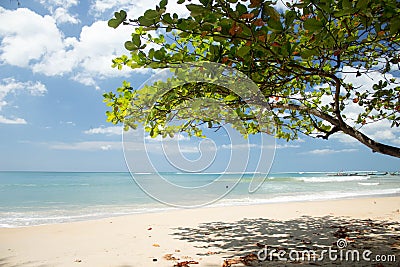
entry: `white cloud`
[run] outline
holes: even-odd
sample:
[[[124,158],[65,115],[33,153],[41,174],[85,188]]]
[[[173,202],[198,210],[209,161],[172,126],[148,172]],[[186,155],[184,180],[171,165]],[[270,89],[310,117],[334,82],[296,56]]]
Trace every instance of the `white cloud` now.
[[[98,134],[113,135],[122,135],[123,127],[119,126],[112,126],[110,127],[103,127],[93,128],[89,130],[84,131],[85,134],[93,135],[94,134]]]
[[[85,73],[80,73],[76,75],[71,77],[71,79],[75,81],[85,85],[88,86],[93,86],[96,90],[100,90],[100,88],[97,84],[97,83],[94,78],[89,75],[91,74]]]
[[[190,139],[189,137],[184,135],[180,133],[176,134],[175,134],[173,138],[172,138],[168,136],[164,138],[163,137],[159,135],[153,138],[150,136],[146,136],[145,139],[151,141],[161,142],[166,141],[189,141]]]
[[[40,96],[46,93],[47,91],[46,86],[40,82],[38,81],[35,82],[31,81],[24,82],[18,81],[14,78],[13,77],[9,77],[7,78],[3,78],[0,82],[0,102],[4,102],[5,97],[11,93],[15,93],[19,91],[23,91],[24,90],[35,96]],[[1,106],[0,104],[0,108],[1,110]]]
[[[276,149],[280,149],[295,148],[299,148],[300,146],[301,145],[291,144],[286,144],[280,145],[282,144],[276,144]]]
[[[250,143],[246,144],[225,144],[220,146],[220,149],[237,150],[235,149],[242,150],[252,148],[260,148],[260,146],[256,144],[253,144]]]
[[[128,17],[133,18],[137,18],[142,15],[143,15],[146,10],[152,8],[154,9],[159,3],[159,0],[135,0],[137,1],[125,0],[118,1],[110,0],[93,0],[90,7],[92,13],[93,13],[98,17],[100,16],[112,14],[112,12],[118,11],[122,9],[128,12]],[[167,11],[172,14],[177,13],[181,17],[189,15],[188,9],[182,4],[177,4],[177,0],[168,0]],[[197,3],[200,1],[192,1],[192,3]]]
[[[347,144],[359,144],[359,141],[358,141],[354,138],[348,135],[344,134],[340,132],[338,133],[336,133],[329,138],[334,139],[339,141],[339,142]]]
[[[58,122],[62,125],[67,125],[75,127],[76,125],[76,123],[71,121],[65,121],[67,122],[62,121]]]
[[[392,144],[400,144],[400,135],[398,127],[391,127],[391,123],[385,119],[374,123],[368,123],[360,128],[360,131],[369,137],[376,141]],[[346,83],[352,83],[354,88],[351,98],[355,98],[355,91],[362,93],[368,90],[371,92],[374,84],[381,80],[385,79],[379,72],[372,72],[367,75],[356,76],[357,69],[345,66],[342,71],[347,72],[343,77]],[[355,123],[359,114],[365,110],[357,104],[356,104],[351,101],[346,105],[346,109],[342,113],[346,115],[346,123],[353,127],[361,127]],[[332,136],[333,139],[336,139],[343,143],[349,144],[358,142],[357,140],[349,136],[340,133]],[[400,79],[390,74],[386,74],[386,79],[396,78],[399,83]]]
[[[398,128],[399,127],[395,127],[391,128],[391,124],[389,121],[383,120],[384,121],[379,121],[375,123],[368,124],[362,127],[361,131],[369,137],[377,141],[378,141],[391,144],[400,145],[400,132]]]
[[[67,37],[59,30],[55,19],[48,15],[42,16],[26,8],[22,8],[15,10],[6,10],[0,7],[0,63],[31,69],[34,73],[40,73],[48,76],[65,75],[71,79],[83,84],[99,89],[97,82],[103,78],[127,76],[135,71],[125,68],[121,71],[111,68],[111,60],[116,57],[127,53],[123,45],[126,40],[130,39],[132,29],[128,27],[121,27],[117,29],[109,28],[106,21],[98,21],[83,27],[78,38],[72,37]],[[64,1],[52,1],[53,4],[65,4]],[[136,72],[146,73],[150,70],[137,70]]]
[[[59,74],[70,73],[73,80],[89,86],[97,86],[96,80],[111,77],[115,77],[126,76],[133,71],[125,67],[122,71],[111,68],[111,60],[116,57],[126,52],[122,44],[130,38],[131,28],[123,27],[117,29],[113,29],[108,26],[106,21],[98,21],[89,26],[84,26],[81,31],[79,38],[66,38],[64,41],[64,48],[51,54],[47,54],[41,61],[33,66],[34,71],[43,73],[50,76]]]
[[[371,123],[371,121],[367,118],[367,124],[363,126],[356,123],[357,120],[360,113],[364,112],[364,108],[359,106],[357,103],[353,103],[352,99],[356,98],[355,92],[363,93],[367,91],[371,92],[374,84],[382,80],[394,78],[397,79],[397,83],[400,82],[400,79],[389,73],[384,77],[379,72],[372,72],[367,75],[356,76],[357,70],[358,69],[346,66],[343,69],[343,78],[346,83],[351,83],[354,88],[351,93],[350,100],[346,103],[346,107],[342,114],[346,115],[345,122],[352,127],[359,129],[359,131],[376,141],[396,145],[400,144],[400,133],[397,127],[391,127],[391,123],[386,120]],[[350,144],[354,145],[359,144],[359,141],[340,132],[331,136],[331,138],[337,140],[342,143]],[[322,105],[328,105],[334,101],[332,97],[333,96],[325,95],[321,97]],[[371,116],[378,112],[372,112]],[[326,87],[329,85],[321,85]]]
[[[390,121],[379,121],[374,123],[363,126],[360,130],[363,133],[373,140],[391,145],[400,145],[400,135],[397,127],[390,128]],[[333,135],[330,138],[349,145],[355,145],[362,144],[358,140],[348,135],[344,134],[340,132]]]
[[[284,144],[266,145],[261,146],[256,144],[250,143],[248,144],[228,145],[222,145],[221,144],[220,149],[224,149],[235,150],[235,149],[242,150],[251,148],[260,149],[282,149],[295,148],[299,148],[300,146],[301,145],[293,144],[287,144],[289,143]]]
[[[110,11],[118,11],[121,9],[125,9],[130,6],[136,6],[141,7],[142,5],[141,4],[137,5],[133,1],[129,0],[122,0],[118,1],[110,0],[95,0],[91,2],[90,10],[93,12],[98,16]],[[142,1],[135,1],[140,3]],[[150,2],[152,1],[147,1]]]
[[[30,10],[25,8],[20,8],[16,10],[6,10],[0,7],[0,38],[2,38],[0,49],[0,62],[21,67],[27,67],[33,61],[40,60],[44,56],[63,49],[62,36],[61,32],[58,29],[53,18],[49,16],[41,16]]]
[[[60,143],[50,144],[50,149],[57,150],[69,150],[88,151],[96,151],[117,150],[121,150],[122,146],[121,142],[113,142],[91,141],[83,141],[85,142],[65,143]]]
[[[303,153],[304,154],[309,154],[320,155],[324,155],[340,153],[347,153],[359,151],[356,149],[343,149],[339,150],[329,149],[316,149]]]
[[[79,4],[79,0],[39,0],[39,1],[51,14],[58,24],[69,23],[74,24],[78,24],[80,21],[77,14],[70,14],[69,11],[70,8]]]
[[[282,12],[286,11],[287,9],[288,11],[288,8],[284,2],[283,0],[278,0],[275,5],[276,9],[277,9]],[[292,1],[291,1],[292,3],[294,2]],[[296,0],[295,2],[297,2]]]
[[[4,106],[8,105],[7,98],[12,94],[16,94],[24,91],[34,96],[39,96],[44,95],[47,91],[45,85],[38,81],[35,82],[31,81],[24,82],[18,81],[12,77],[4,78],[0,81],[0,112]],[[25,124],[27,123],[24,119],[20,118],[13,118],[15,119],[6,118],[2,115],[0,115],[0,123],[7,124]]]
[[[81,21],[77,18],[77,15],[73,15],[69,14],[67,9],[62,7],[57,7],[53,14],[53,16],[57,23],[61,24],[66,23],[77,24]]]
[[[111,150],[112,148],[112,146],[110,145],[107,145],[99,147],[102,149],[100,150],[108,151],[106,150]]]
[[[91,25],[83,27],[79,38],[79,42],[75,44],[74,49],[75,56],[78,60],[81,67],[88,73],[105,77],[112,77],[119,76],[130,73],[129,69],[125,68],[121,71],[111,68],[111,60],[117,56],[127,52],[123,45],[126,40],[130,39],[132,29],[129,27],[121,27],[117,29],[110,28],[105,21],[97,21]]]
[[[27,123],[24,119],[20,118],[16,118],[12,119],[6,118],[4,116],[0,115],[0,124],[27,124]]]

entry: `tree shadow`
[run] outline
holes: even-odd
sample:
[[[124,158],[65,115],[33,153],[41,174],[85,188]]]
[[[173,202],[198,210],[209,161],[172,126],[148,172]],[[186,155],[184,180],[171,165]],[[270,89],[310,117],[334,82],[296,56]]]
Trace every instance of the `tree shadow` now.
[[[350,219],[349,218],[328,216],[322,217],[312,217],[304,216],[297,219],[283,221],[259,218],[255,219],[243,219],[234,223],[216,222],[201,224],[195,228],[187,228],[183,227],[175,228],[174,236],[178,239],[194,243],[193,246],[204,250],[199,256],[206,257],[210,255],[220,254],[221,259],[238,259],[242,258],[241,262],[253,266],[296,266],[300,265],[347,266],[400,266],[400,226],[398,222],[394,222]],[[243,258],[252,254],[254,259],[246,262]],[[376,255],[382,255],[380,259],[386,259],[385,262],[377,262]],[[287,261],[279,260],[279,256]],[[254,255],[258,255],[255,260]]]
[[[0,258],[0,267],[16,267],[27,266],[44,267],[50,267],[50,265],[42,264],[38,264],[38,263],[33,261],[25,262],[18,264],[16,264],[12,263],[11,257],[6,257],[4,258]]]

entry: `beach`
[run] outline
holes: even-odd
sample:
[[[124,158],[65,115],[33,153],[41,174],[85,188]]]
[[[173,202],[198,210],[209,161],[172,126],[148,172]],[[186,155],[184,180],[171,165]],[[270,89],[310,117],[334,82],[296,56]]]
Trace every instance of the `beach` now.
[[[381,197],[263,204],[220,207],[206,207],[194,209],[178,209],[142,214],[138,214],[93,220],[13,228],[0,228],[0,266],[134,266],[210,266],[253,266],[282,266],[282,262],[273,258],[260,260],[251,259],[263,248],[277,248],[284,250],[308,248],[318,250],[330,246],[335,247],[338,239],[346,240],[346,249],[372,250],[371,257],[382,253],[388,261],[390,255],[394,255],[396,262],[385,262],[382,266],[398,266],[400,262],[400,197]],[[342,260],[335,260],[335,265],[352,266],[376,266],[370,263],[358,264]],[[306,265],[310,262],[304,259],[294,262],[289,260],[285,264]],[[326,259],[316,264],[329,265]]]

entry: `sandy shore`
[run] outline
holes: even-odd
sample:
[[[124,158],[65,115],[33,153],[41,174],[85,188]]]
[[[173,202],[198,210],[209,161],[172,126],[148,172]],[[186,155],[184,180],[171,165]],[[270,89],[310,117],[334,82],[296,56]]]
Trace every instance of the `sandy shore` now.
[[[160,213],[142,214],[91,221],[17,228],[0,228],[0,266],[117,266],[121,267],[174,266],[222,266],[225,260],[225,266],[244,266],[243,262],[256,266],[283,266],[282,262],[269,259],[263,262],[255,261],[245,262],[244,256],[254,254],[266,245],[285,250],[296,248],[320,249],[325,246],[335,246],[339,237],[348,241],[348,248],[369,249],[376,253],[383,253],[397,256],[397,263],[387,263],[381,266],[400,266],[400,197],[385,197],[338,200],[332,201],[284,203],[263,205],[176,210]],[[193,261],[198,263],[183,265],[183,261]],[[336,265],[350,266],[337,261]],[[299,261],[295,265],[308,263]]]

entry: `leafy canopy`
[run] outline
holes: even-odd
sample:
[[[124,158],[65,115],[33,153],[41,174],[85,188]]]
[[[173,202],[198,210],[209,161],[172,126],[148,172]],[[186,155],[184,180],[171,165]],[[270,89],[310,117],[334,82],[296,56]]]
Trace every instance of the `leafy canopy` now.
[[[260,0],[241,1],[237,0],[200,0],[200,4],[195,4],[188,0],[179,0],[190,12],[190,16],[184,17],[166,12],[167,0],[162,0],[155,9],[150,9],[137,19],[128,19],[125,11],[116,12],[115,17],[109,21],[109,26],[116,28],[121,24],[132,26],[132,39],[125,42],[125,47],[131,54],[114,58],[112,66],[119,69],[125,66],[135,69],[142,68],[171,68],[187,62],[214,62],[226,65],[244,73],[256,84],[269,104],[275,128],[266,132],[288,140],[296,139],[300,133],[327,139],[332,134],[340,131],[356,139],[376,152],[400,157],[400,149],[371,139],[360,131],[363,126],[383,120],[389,121],[392,127],[400,127],[400,93],[399,80],[392,76],[399,70],[400,56],[400,2],[395,0],[304,0],[286,4],[287,10],[278,10],[272,1]],[[210,127],[218,127],[226,121],[220,117],[211,118],[201,111],[182,114],[182,125],[166,127],[173,114],[186,109],[180,108],[191,98],[206,98],[221,101],[240,117],[244,126],[243,135],[266,131],[259,124],[257,113],[262,109],[249,109],[246,101],[226,88],[205,83],[190,83],[178,86],[170,90],[157,100],[151,99],[150,85],[138,90],[134,89],[125,81],[116,94],[111,92],[104,95],[105,101],[112,111],[107,111],[108,121],[116,124],[122,122],[128,127],[136,127],[139,122],[153,135],[172,135],[180,130],[202,137],[200,125],[206,123]],[[354,74],[358,77],[370,77],[375,73],[379,73],[381,78],[372,80],[372,88],[358,88],[345,81],[346,75]],[[355,117],[346,117],[346,111],[356,105],[360,113]],[[149,103],[150,99],[156,103]]]

